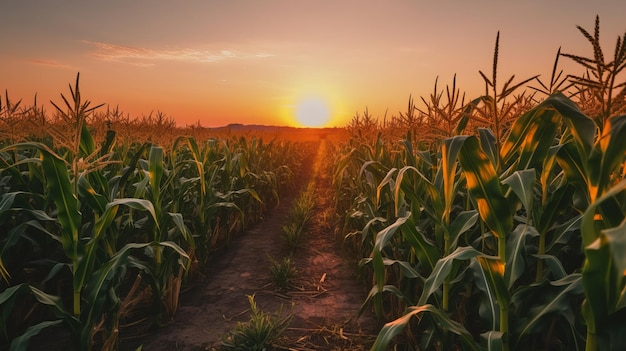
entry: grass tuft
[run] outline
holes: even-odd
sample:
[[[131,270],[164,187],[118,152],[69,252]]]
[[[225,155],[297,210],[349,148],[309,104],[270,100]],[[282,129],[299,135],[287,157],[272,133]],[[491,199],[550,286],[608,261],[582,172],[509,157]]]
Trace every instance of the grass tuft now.
[[[296,268],[293,266],[292,261],[290,256],[286,256],[280,261],[278,261],[269,256],[270,262],[270,278],[272,282],[276,287],[280,291],[287,290],[291,288],[292,284],[297,272]]]
[[[254,299],[254,295],[248,295],[251,312],[251,317],[249,321],[245,323],[239,322],[235,328],[228,333],[225,337],[222,344],[222,350],[237,351],[262,351],[275,349],[277,342],[292,320],[293,315],[282,316],[282,309],[274,314],[262,311],[258,307]]]

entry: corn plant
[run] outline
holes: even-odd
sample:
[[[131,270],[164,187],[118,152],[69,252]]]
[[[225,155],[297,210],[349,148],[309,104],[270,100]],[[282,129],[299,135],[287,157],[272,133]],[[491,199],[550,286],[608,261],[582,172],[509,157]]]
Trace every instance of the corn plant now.
[[[624,221],[624,143],[617,141],[624,137],[624,117],[613,114],[603,119],[589,118],[575,102],[558,90],[567,84],[555,74],[556,63],[549,86],[542,85],[549,96],[530,109],[527,98],[516,97],[512,106],[503,99],[527,81],[513,85],[511,76],[500,93],[496,90],[497,40],[492,79],[481,73],[493,94],[471,102],[457,112],[470,114],[468,127],[482,118],[496,129],[478,128],[473,135],[456,136],[415,150],[409,137],[384,152],[359,153],[357,148],[347,149],[337,167],[336,182],[353,190],[337,187],[338,193],[351,194],[354,200],[350,206],[346,200],[337,204],[348,208],[349,237],[361,236],[361,252],[369,256],[361,264],[372,268],[373,285],[362,309],[371,301],[378,316],[392,319],[382,329],[372,349],[385,349],[403,330],[408,344],[426,348],[509,349],[562,347],[573,349],[614,349],[622,344],[620,317],[623,313],[623,254],[621,250]],[[587,67],[601,67],[605,75],[596,70],[597,83],[574,77],[571,83],[578,89],[606,85],[602,98],[612,95],[610,86],[622,88],[620,83],[606,77],[621,72],[622,39],[618,39],[615,62],[598,64],[576,58]],[[417,317],[420,338],[414,336],[413,317]],[[359,182],[364,173],[377,181],[373,183]],[[458,131],[464,130],[465,118],[458,118]],[[579,322],[581,315],[586,322],[586,338]],[[580,29],[593,44],[599,40]],[[594,45],[595,61],[599,60],[598,45]],[[385,145],[379,133],[377,144]],[[394,155],[383,160],[379,155]]]
[[[12,150],[26,149],[39,154],[40,160],[29,159],[33,166],[42,168],[37,174],[42,175],[47,202],[54,205],[59,232],[45,231],[61,244],[63,253],[69,261],[56,264],[49,273],[48,280],[68,268],[71,274],[71,308],[66,309],[59,296],[52,295],[32,285],[24,283],[10,287],[2,293],[2,301],[10,301],[10,307],[21,294],[30,293],[42,304],[50,306],[58,319],[31,325],[21,337],[14,339],[12,349],[20,349],[27,345],[30,338],[44,328],[62,323],[66,326],[73,336],[76,349],[90,349],[95,335],[100,329],[104,315],[115,314],[119,306],[115,285],[128,262],[129,252],[140,247],[130,244],[115,252],[107,252],[107,232],[120,206],[124,206],[147,212],[154,218],[154,210],[147,201],[135,199],[115,199],[105,200],[102,195],[95,192],[87,179],[91,173],[93,179],[98,179],[94,175],[107,164],[108,154],[101,157],[88,131],[85,122],[87,116],[93,109],[88,101],[82,102],[77,78],[75,87],[71,89],[73,105],[62,95],[69,112],[65,112],[55,105],[64,120],[71,124],[73,132],[60,139],[65,151],[64,155],[60,155],[45,144],[37,143],[24,143],[11,146]],[[115,317],[103,332],[108,346],[112,347],[116,344]],[[91,208],[94,214],[88,215],[81,203],[100,204]]]

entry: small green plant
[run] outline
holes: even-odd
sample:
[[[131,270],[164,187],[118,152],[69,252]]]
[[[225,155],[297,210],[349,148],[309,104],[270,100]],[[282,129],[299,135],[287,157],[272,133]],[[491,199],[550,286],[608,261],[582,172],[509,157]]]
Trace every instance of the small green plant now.
[[[286,239],[291,249],[293,250],[303,242],[303,236],[302,234],[305,228],[311,220],[314,212],[315,200],[313,196],[314,188],[312,184],[309,184],[305,192],[302,193],[296,200],[290,212],[286,223],[282,228],[282,234]]]
[[[289,325],[293,316],[290,314],[283,317],[282,308],[277,312],[273,314],[259,310],[254,299],[254,295],[248,295],[251,312],[251,317],[249,321],[245,323],[239,322],[235,328],[229,332],[224,339],[222,345],[222,350],[245,351],[252,351],[273,350],[277,341]]]
[[[301,223],[290,222],[282,226],[282,235],[286,240],[291,250],[293,250],[301,244],[303,238],[302,234],[304,227]]]
[[[283,260],[278,261],[269,256],[270,262],[270,278],[272,282],[277,288],[279,290],[288,290],[292,285],[293,280],[298,272],[292,264],[291,256],[283,257]]]

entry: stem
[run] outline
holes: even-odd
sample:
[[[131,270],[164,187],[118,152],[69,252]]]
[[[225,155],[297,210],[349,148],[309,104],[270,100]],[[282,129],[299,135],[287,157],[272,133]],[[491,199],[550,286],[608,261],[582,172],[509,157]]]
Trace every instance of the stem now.
[[[588,327],[587,332],[585,350],[586,351],[596,351],[597,349],[597,345],[596,334],[589,329]]]
[[[545,253],[545,232],[542,231],[540,234],[539,240],[538,255],[544,255]],[[537,263],[537,269],[535,282],[539,282],[543,276],[543,262],[540,258]]]
[[[502,263],[505,265],[505,270],[506,268],[506,240],[503,238],[498,238],[498,255]]]
[[[73,313],[75,317],[79,317],[81,312],[81,303],[80,305],[81,299],[81,291],[80,289],[78,290],[74,290],[73,295]]]
[[[503,306],[505,305],[500,304],[500,331],[503,335],[503,337],[502,342],[503,340],[502,349],[504,351],[509,351],[508,330],[509,329],[508,306]]]
[[[450,278],[451,277],[447,276],[444,281],[443,284],[443,293],[442,297],[443,301],[442,303],[443,311],[447,312],[449,308],[449,298],[450,282]],[[445,255],[448,255],[450,250],[450,242],[448,233],[444,233],[444,251]]]
[[[502,351],[508,351],[509,349],[508,335],[509,323],[508,306],[501,302],[503,301],[498,301],[500,309],[500,331],[503,335],[503,340]],[[506,240],[503,238],[498,238],[498,254],[505,268],[504,268],[506,273]]]
[[[443,283],[443,297],[442,295],[443,300],[443,304],[442,308],[444,312],[447,312],[449,308],[449,290],[450,284],[448,280],[449,280],[447,277]]]

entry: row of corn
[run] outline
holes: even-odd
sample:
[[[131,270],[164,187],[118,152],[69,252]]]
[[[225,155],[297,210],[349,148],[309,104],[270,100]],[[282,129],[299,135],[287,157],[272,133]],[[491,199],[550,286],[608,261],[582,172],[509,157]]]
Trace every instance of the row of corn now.
[[[626,83],[620,74],[626,66],[625,36],[618,39],[614,61],[606,62],[599,47],[597,21],[595,35],[582,30],[594,46],[594,57],[586,60],[571,56],[590,70],[584,77],[569,77],[578,94],[571,97],[551,87],[544,99],[512,116],[510,125],[499,124],[512,107],[509,89],[495,90],[496,74],[485,82],[494,92],[454,109],[439,108],[445,99],[434,101],[429,110],[448,114],[440,119],[442,131],[448,121],[457,121],[456,127],[447,129],[452,135],[427,143],[410,132],[398,141],[384,128],[366,132],[356,127],[354,137],[340,149],[335,174],[338,212],[343,213],[345,240],[361,253],[361,265],[371,279],[371,288],[362,309],[372,308],[384,325],[371,349],[384,350],[391,346],[410,349],[462,350],[619,350],[626,345],[626,144]],[[470,129],[471,125],[486,119],[490,124]]]
[[[192,137],[178,137],[167,149],[155,144],[119,140],[111,129],[96,143],[87,122],[95,108],[81,98],[77,79],[70,98],[63,97],[64,108],[57,107],[56,119],[66,122],[64,129],[51,124],[49,135],[34,140],[16,141],[5,138],[0,146],[0,349],[25,350],[36,335],[52,331],[58,344],[77,350],[118,349],[127,325],[143,325],[147,328],[167,323],[176,311],[180,292],[187,281],[201,274],[213,251],[228,243],[231,234],[258,220],[279,201],[281,194],[293,185],[300,163],[312,154],[313,147],[308,144],[275,139],[268,143],[259,138],[230,136],[199,141]],[[17,112],[5,104],[0,111],[7,118]]]

